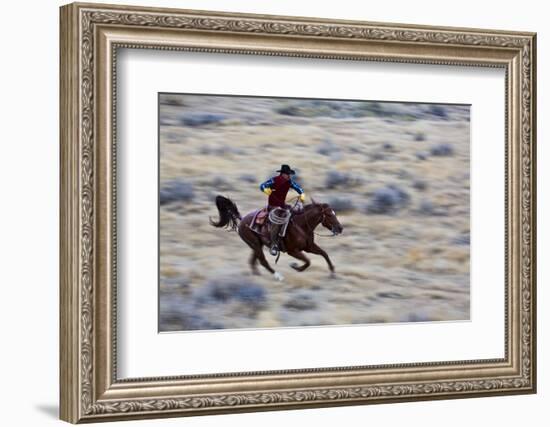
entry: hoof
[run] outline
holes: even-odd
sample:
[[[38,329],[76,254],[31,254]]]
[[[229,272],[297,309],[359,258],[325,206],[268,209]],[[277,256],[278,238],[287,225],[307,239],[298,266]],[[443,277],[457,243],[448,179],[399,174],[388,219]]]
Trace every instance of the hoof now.
[[[252,270],[252,274],[256,276],[260,276],[260,274],[259,270]]]
[[[289,266],[295,270],[299,271],[300,266],[299,265],[298,263],[294,262],[290,263],[289,262]]]
[[[336,279],[337,277],[336,273],[333,271],[332,271],[329,276],[330,279]]]
[[[282,281],[284,280],[284,276],[280,273],[278,272],[274,272],[276,273],[273,273],[274,278],[278,281]]]

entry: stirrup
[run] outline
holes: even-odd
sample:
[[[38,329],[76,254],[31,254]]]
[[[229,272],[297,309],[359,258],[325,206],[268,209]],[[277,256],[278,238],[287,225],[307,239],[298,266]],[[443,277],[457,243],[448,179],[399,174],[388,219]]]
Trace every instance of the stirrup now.
[[[279,249],[277,245],[273,245],[273,247],[272,245],[269,251],[272,256],[275,256],[279,253]]]

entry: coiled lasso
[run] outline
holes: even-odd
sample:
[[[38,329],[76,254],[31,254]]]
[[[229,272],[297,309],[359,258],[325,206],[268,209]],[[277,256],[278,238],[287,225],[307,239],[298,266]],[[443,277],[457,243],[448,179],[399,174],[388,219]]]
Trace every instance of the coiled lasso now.
[[[277,208],[270,211],[268,217],[271,222],[278,225],[285,224],[287,223],[289,218],[290,218],[290,212],[284,209],[280,208]],[[285,214],[281,216],[279,216],[279,212],[283,212]]]

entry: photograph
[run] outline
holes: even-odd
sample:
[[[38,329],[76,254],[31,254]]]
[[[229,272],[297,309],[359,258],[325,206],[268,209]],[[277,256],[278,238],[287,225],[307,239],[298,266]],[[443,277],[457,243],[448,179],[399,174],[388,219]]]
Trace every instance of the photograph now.
[[[470,321],[470,105],[366,100],[297,98],[160,92],[158,96],[159,192],[159,332],[248,329],[452,321]]]

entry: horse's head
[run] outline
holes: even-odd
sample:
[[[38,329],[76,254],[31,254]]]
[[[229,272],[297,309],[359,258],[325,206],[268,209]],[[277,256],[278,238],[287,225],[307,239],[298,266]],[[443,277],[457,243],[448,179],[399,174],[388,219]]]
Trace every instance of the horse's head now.
[[[321,223],[325,228],[329,230],[335,235],[341,234],[343,231],[343,227],[338,220],[335,212],[328,203],[320,203],[320,204],[313,202],[320,211],[321,215],[322,215],[321,219]]]

